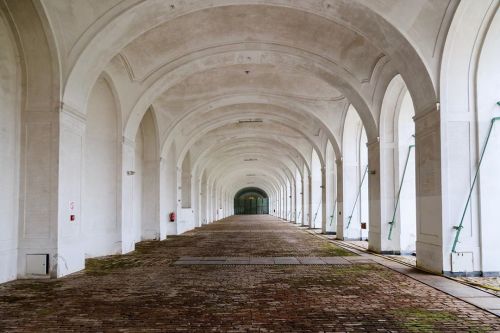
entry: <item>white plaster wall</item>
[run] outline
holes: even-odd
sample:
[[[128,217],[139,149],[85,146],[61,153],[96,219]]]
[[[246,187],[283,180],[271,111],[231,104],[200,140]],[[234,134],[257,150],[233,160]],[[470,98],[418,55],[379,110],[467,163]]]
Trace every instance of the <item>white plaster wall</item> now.
[[[2,15],[0,15],[0,59],[0,189],[0,241],[0,283],[15,279],[17,272],[17,249],[18,229],[19,175],[18,171],[19,165],[20,125],[20,81],[19,77],[20,73],[16,57],[15,46],[12,42],[10,34]]]
[[[326,224],[326,232],[336,232],[336,211],[334,211],[336,208],[335,202],[336,198],[335,193],[335,168],[336,170],[334,152],[331,143],[328,143],[326,153],[326,157],[325,161],[326,167],[326,215],[327,219]]]
[[[85,252],[87,257],[102,256],[120,252],[120,228],[118,224],[118,207],[117,202],[118,198],[117,183],[118,176],[117,171],[118,167],[117,136],[117,112],[113,94],[107,82],[103,79],[99,79],[96,83],[89,98],[85,141],[84,198],[82,206],[82,225],[85,242]]]
[[[182,205],[182,208],[191,208],[191,189],[192,191],[191,184],[192,180],[191,171],[190,153],[188,152],[184,158],[182,165],[181,175],[180,182],[181,186],[180,197]]]
[[[321,228],[322,222],[322,198],[321,185],[322,187],[321,178],[321,164],[317,153],[313,149],[312,155],[311,172],[311,176],[312,195],[311,199],[312,209],[312,228]]]
[[[310,225],[311,220],[311,216],[310,214],[312,205],[311,204],[310,199],[311,195],[310,190],[310,182],[311,178],[309,174],[309,172],[305,166],[304,167],[303,191],[303,225],[308,226]]]
[[[359,137],[361,126],[361,121],[355,109],[351,106],[348,111],[346,116],[342,142],[342,148],[343,158],[342,162],[343,184],[343,231],[343,239],[359,239],[361,235],[360,222],[361,222],[359,198],[357,203],[356,198],[358,192],[364,167],[360,171]]]
[[[369,179],[370,175],[369,172],[365,176],[361,188],[361,192],[359,198],[359,213],[360,219],[358,223],[366,223],[366,229],[361,229],[360,238],[364,240],[368,238],[370,222],[369,224]],[[359,179],[362,180],[368,161],[367,140],[366,133],[363,127],[360,130],[358,149],[359,158],[358,156],[359,163],[358,170],[359,175]]]
[[[498,170],[500,170],[500,119],[495,124],[484,157],[480,173],[479,190],[480,206],[479,204],[480,218],[481,269],[485,274],[500,273],[500,248],[498,238],[500,234],[500,211],[498,207],[500,195],[500,178]],[[492,20],[484,42],[479,60],[477,78],[477,105],[479,126],[478,137],[480,143],[484,143],[489,124],[489,120],[495,117],[500,117],[500,106],[496,104],[500,99],[500,12],[497,11]]]
[[[208,190],[207,185],[206,172],[204,171],[202,176],[200,194],[201,192],[200,199],[200,221],[202,225],[206,224],[208,223],[207,218],[207,192]]]
[[[167,206],[167,188],[166,183],[167,185],[166,172],[166,161],[164,157],[160,158],[159,175],[158,185],[159,195],[159,240],[165,240],[167,236],[167,227],[169,222]]]
[[[419,222],[417,229],[417,256],[423,252],[418,250],[421,243],[429,249],[440,247],[442,259],[434,253],[428,255],[429,262],[442,263],[442,270],[446,272],[454,271],[451,253],[456,231],[453,227],[459,225],[477,165],[487,128],[495,107],[495,91],[491,92],[490,88],[495,89],[495,66],[496,60],[489,59],[485,67],[480,66],[482,55],[481,47],[486,47],[486,38],[490,23],[494,26],[493,21],[498,5],[493,5],[494,1],[460,2],[449,30],[443,56],[441,74],[441,109],[440,116],[441,120],[442,178],[442,227],[432,222],[432,216],[425,218],[418,218]],[[481,244],[481,190],[481,186],[475,188],[464,221],[456,251],[472,253],[472,263],[474,271],[482,271]],[[483,82],[479,77],[489,77]],[[418,140],[418,122],[416,122],[417,136]],[[480,96],[489,96],[484,99]],[[478,84],[482,81],[485,85]]]
[[[296,185],[296,216],[295,223],[297,224],[301,224],[302,222],[303,215],[302,204],[303,193],[302,182],[302,178],[300,174],[299,169],[296,169],[295,173]],[[271,211],[271,207],[270,205],[270,209]]]
[[[142,130],[144,129],[141,126],[138,131],[135,140],[135,150],[134,169],[135,173],[133,177],[134,181],[133,196],[133,232],[134,242],[138,242],[141,241],[142,232],[143,212],[143,180],[144,176],[143,172],[144,158],[143,147],[144,143]]]
[[[398,221],[395,222],[400,224],[400,251],[403,253],[415,252],[416,234],[416,197],[415,168],[415,150],[411,148],[407,167],[401,191],[398,215]],[[409,146],[414,144],[413,133],[414,135],[414,127],[413,118],[414,114],[413,103],[410,96],[407,92],[402,101],[398,119],[394,120],[398,122],[397,131],[397,140],[398,148],[397,152],[398,158],[398,164],[397,169],[399,172],[395,175],[399,181],[395,183],[400,184],[407,156],[408,156]]]
[[[134,197],[134,176],[127,173],[134,170],[135,150],[135,143],[131,140],[125,138],[122,147],[121,176],[121,205],[120,209],[121,213],[120,220],[118,227],[120,231],[118,237],[121,237],[118,242],[120,245],[120,249],[121,253],[127,253],[132,251],[135,249],[134,228],[134,203],[133,205]]]
[[[176,144],[172,144],[166,156],[165,161],[165,173],[164,182],[162,185],[165,189],[166,206],[167,218],[168,220],[168,215],[172,212],[177,213],[177,175],[176,162],[174,157],[176,152],[175,145]],[[166,231],[167,235],[177,235],[177,222],[172,222],[168,221],[166,227]]]
[[[57,253],[54,258],[57,263],[57,277],[63,276],[77,271],[83,269],[85,262],[84,238],[81,231],[82,227],[82,212],[81,208],[82,200],[82,189],[84,145],[84,123],[79,117],[75,117],[73,113],[63,109],[60,116],[59,172],[58,203]],[[75,220],[71,222],[71,215],[75,215]]]
[[[159,157],[159,149],[158,130],[156,124],[156,113],[151,107],[144,115],[139,130],[142,134],[142,163],[141,167],[142,179],[142,193],[141,198],[142,202],[141,209],[141,234],[140,239],[144,240],[161,239],[161,228],[165,229],[166,216],[164,204],[161,203],[160,198],[163,194],[160,184],[162,183],[161,174],[162,163]],[[163,212],[164,219],[161,218]]]
[[[177,226],[177,234],[181,234],[187,231],[191,230],[195,228],[194,214],[194,210],[190,208],[182,208],[178,211],[180,212],[178,217]]]

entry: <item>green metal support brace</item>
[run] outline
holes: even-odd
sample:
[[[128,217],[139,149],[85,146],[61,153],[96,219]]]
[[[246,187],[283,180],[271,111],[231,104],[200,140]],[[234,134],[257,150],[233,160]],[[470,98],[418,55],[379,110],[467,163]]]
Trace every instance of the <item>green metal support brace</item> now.
[[[395,223],[397,210],[400,200],[401,193],[404,181],[407,168],[411,152],[415,145],[410,145],[408,149],[408,150],[401,180],[398,192],[397,194],[396,201],[395,205],[391,222],[389,222],[390,228],[388,236],[388,240],[391,240],[392,233]]]
[[[350,225],[354,211],[358,201],[365,178],[368,170],[368,165],[367,165],[364,172],[356,197],[355,202],[351,211],[351,213],[348,218],[348,223],[346,228],[348,229]]]
[[[321,206],[322,202],[320,201],[318,205],[318,207],[315,213],[314,220],[313,218],[313,223],[315,223],[319,210],[319,209]]]
[[[479,175],[480,169],[483,159],[495,122],[500,119],[500,117],[496,117],[491,120],[489,128],[487,135],[480,157],[479,161],[473,180],[467,199],[461,218],[459,225],[453,227],[456,231],[454,242],[452,248],[452,253],[455,253],[461,231],[463,228],[463,224],[467,210],[468,209],[475,184]],[[500,106],[500,102],[496,103]]]
[[[332,214],[330,217],[330,226],[332,226],[335,214],[335,213],[337,202],[336,197],[334,200],[334,204]]]

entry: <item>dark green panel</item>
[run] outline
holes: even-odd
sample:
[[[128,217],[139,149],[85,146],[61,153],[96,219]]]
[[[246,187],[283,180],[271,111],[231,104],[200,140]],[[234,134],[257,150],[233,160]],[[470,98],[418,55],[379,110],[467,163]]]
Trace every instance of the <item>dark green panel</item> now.
[[[269,214],[269,204],[267,194],[263,191],[257,188],[245,188],[247,189],[240,190],[234,199],[234,212],[236,215],[251,214]]]

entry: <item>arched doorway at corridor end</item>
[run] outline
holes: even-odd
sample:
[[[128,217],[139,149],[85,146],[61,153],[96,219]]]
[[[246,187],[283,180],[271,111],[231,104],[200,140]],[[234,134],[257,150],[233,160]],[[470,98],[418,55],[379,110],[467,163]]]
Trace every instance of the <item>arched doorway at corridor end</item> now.
[[[266,192],[258,188],[251,187],[241,189],[235,196],[234,199],[234,211],[235,215],[262,214],[269,214],[269,203],[268,196]]]

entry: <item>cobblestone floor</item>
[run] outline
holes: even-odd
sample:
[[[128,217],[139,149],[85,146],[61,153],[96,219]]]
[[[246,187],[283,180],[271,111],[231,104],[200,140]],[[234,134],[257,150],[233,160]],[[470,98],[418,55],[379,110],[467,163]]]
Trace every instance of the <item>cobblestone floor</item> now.
[[[492,294],[500,297],[500,277],[456,277],[454,279],[475,287]],[[401,262],[405,263],[409,265],[416,266],[416,256],[408,255],[385,255],[386,257],[395,259]],[[358,247],[367,250],[368,248],[368,241],[348,241],[347,243]],[[336,237],[328,237],[331,239],[336,239]]]
[[[347,257],[349,253],[295,227],[270,217],[246,217],[231,218],[161,242],[143,242],[137,246],[137,251],[128,255],[89,260],[87,271],[58,280],[40,281],[17,281],[0,286],[0,332],[389,332],[487,332],[500,331],[500,319],[490,314],[405,276],[376,264],[322,265],[173,265],[174,261],[183,256],[275,257],[336,256]]]

